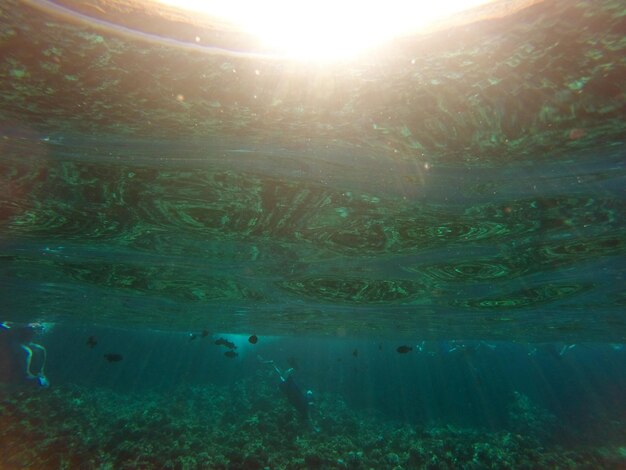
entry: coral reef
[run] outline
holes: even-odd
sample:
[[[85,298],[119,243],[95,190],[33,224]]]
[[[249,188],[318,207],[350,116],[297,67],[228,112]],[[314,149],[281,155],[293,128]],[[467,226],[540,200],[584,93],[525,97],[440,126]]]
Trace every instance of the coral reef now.
[[[392,468],[396,470],[418,468],[430,469],[579,468],[617,468],[626,464],[626,459],[618,450],[580,445],[566,447],[554,439],[547,440],[543,428],[547,422],[555,432],[558,426],[554,418],[542,412],[523,395],[516,396],[511,407],[511,428],[497,431],[463,428],[444,423],[425,426],[394,422],[374,413],[350,409],[339,397],[326,394],[319,397],[311,424],[303,422],[278,392],[275,383],[260,373],[254,377],[225,386],[191,387],[183,384],[174,392],[158,392],[123,394],[106,389],[96,389],[73,385],[58,386],[48,391],[8,391],[1,388],[0,415],[0,466],[5,469],[22,468],[54,469],[63,468],[99,469],[161,468],[172,469],[305,469],[309,468],[348,469]]]

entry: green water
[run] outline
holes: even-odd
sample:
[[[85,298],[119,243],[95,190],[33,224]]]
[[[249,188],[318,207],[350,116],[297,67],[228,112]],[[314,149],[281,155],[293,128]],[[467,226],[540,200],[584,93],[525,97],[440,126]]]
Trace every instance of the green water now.
[[[619,1],[580,2],[548,0],[505,16],[396,40],[368,56],[327,64],[300,62],[254,53],[247,38],[134,10],[128,2],[8,1],[0,3],[0,295],[3,320],[55,324],[39,341],[48,347],[51,387],[47,395],[0,388],[0,443],[8,450],[0,463],[8,468],[341,468],[617,468],[624,463],[624,388],[626,210],[624,5]],[[255,353],[274,358],[285,368],[294,357],[304,364],[299,379],[320,393],[323,434],[301,434],[287,402],[277,400],[274,371],[260,368]],[[240,356],[227,360],[213,342],[224,334],[238,334]],[[261,338],[257,351],[242,349],[253,332]],[[120,365],[102,360],[105,353],[123,354]],[[405,343],[413,348],[406,361],[395,349]],[[171,408],[166,408],[173,385],[181,385]],[[98,346],[85,346],[89,336],[98,336]],[[32,414],[53,418],[42,425]],[[134,441],[118,430],[132,428]],[[197,419],[204,412],[215,426]]]
[[[17,320],[44,314],[47,320],[146,325],[178,329],[201,326],[210,311],[211,322],[229,331],[297,332],[393,335],[418,332],[425,337],[623,341],[624,168],[623,149],[624,121],[622,9],[619,2],[587,3],[545,2],[507,17],[399,42],[370,59],[323,66],[204,53],[121,34],[115,27],[79,22],[27,6],[4,2],[0,96],[2,123],[2,292]]]

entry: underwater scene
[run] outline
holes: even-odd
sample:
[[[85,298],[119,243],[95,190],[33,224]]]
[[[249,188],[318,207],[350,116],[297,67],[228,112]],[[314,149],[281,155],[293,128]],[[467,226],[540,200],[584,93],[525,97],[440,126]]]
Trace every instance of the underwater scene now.
[[[466,8],[436,15],[421,2],[247,2],[195,2],[213,10],[196,11],[191,2],[144,0],[3,0],[0,11],[0,469],[626,469],[626,6],[621,0],[469,0]],[[386,35],[374,28],[390,19],[395,32]]]

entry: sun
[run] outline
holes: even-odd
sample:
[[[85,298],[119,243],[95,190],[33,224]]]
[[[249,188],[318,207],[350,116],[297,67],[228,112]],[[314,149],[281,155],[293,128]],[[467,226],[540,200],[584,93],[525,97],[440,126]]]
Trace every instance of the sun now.
[[[179,8],[203,13],[232,24],[239,29],[256,36],[262,47],[271,49],[284,56],[304,60],[333,60],[350,58],[363,53],[396,37],[417,32],[454,14],[488,3],[494,0],[388,0],[384,1],[360,0],[155,0],[161,3]]]

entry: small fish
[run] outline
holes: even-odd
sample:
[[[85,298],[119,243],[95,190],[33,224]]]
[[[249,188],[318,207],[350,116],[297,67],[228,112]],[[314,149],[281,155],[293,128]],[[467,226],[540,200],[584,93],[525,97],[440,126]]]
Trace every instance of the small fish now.
[[[228,341],[223,338],[220,338],[213,343],[217,345],[222,345],[230,349],[236,349],[236,345],[232,342]]]
[[[383,348],[382,343],[379,343],[378,347],[379,351],[382,351]]]
[[[397,352],[401,354],[405,354],[411,351],[414,348],[404,345],[397,347]]]
[[[197,337],[198,336],[194,333],[189,333],[188,338],[189,336],[189,341],[192,341],[196,339]]]
[[[248,341],[252,344],[256,344],[258,341],[258,337],[255,335],[251,335],[248,339]]]
[[[107,361],[112,362],[118,362],[123,360],[123,356],[121,354],[111,353],[107,353],[109,354],[104,354],[104,357]]]
[[[95,337],[96,336],[91,336],[87,339],[86,344],[87,345],[91,348],[95,347],[97,345],[97,341]]]
[[[238,356],[238,353],[235,352],[231,350],[224,352],[224,356],[225,356],[232,359]]]
[[[354,349],[352,353],[352,354],[355,358],[358,357],[358,350],[356,349]]]
[[[203,338],[207,337],[209,333],[208,330],[204,329],[201,333],[201,337]]]

